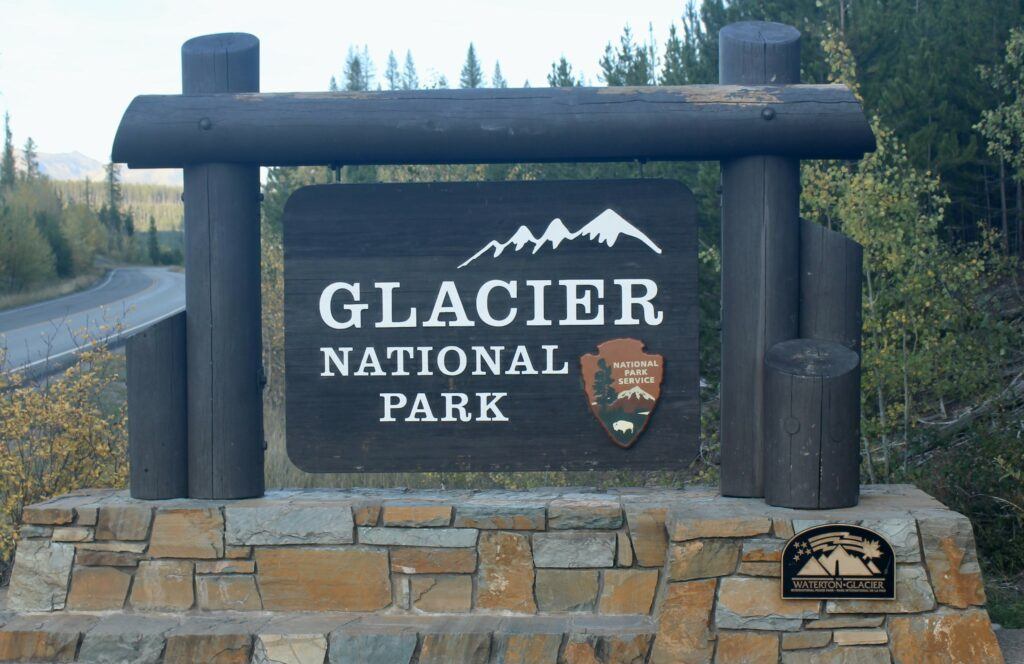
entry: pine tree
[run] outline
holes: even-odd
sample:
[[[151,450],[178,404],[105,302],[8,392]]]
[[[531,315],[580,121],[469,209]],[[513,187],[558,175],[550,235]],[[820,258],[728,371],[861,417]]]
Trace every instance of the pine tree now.
[[[496,62],[492,78],[492,87],[496,89],[507,88],[508,84],[501,71],[500,62]]]
[[[557,63],[552,63],[551,70],[547,77],[548,82],[550,87],[573,87],[582,85],[582,81],[577,79],[574,73],[571,65],[563,54]]]
[[[332,75],[329,82],[329,91],[334,92],[340,91],[339,89],[336,78]]]
[[[9,112],[4,115],[4,142],[2,160],[0,160],[0,189],[7,189],[13,187],[17,178],[17,170],[15,158],[10,118]]]
[[[86,175],[84,185],[84,204],[87,210],[92,210],[92,203],[91,182],[90,178]]]
[[[346,91],[366,91],[371,89],[374,76],[372,62],[369,55],[368,48],[364,46],[361,51],[353,47],[349,48],[343,73]]]
[[[148,247],[148,252],[150,260],[153,264],[161,264],[161,256],[157,232],[155,219],[153,215],[150,215],[147,241]]]
[[[404,90],[414,90],[419,88],[419,80],[411,51],[407,50],[402,74],[401,87]]]
[[[385,73],[385,78],[389,90],[396,90],[402,88],[402,78],[399,69],[398,63],[393,51],[390,51],[388,55],[387,67]]]
[[[642,86],[654,84],[656,80],[655,71],[655,54],[653,44],[638,45],[634,40],[631,29],[627,26],[624,30],[618,49],[614,48],[610,42],[606,47],[605,52],[599,63],[602,71],[602,79],[608,86]]]
[[[601,405],[608,406],[615,402],[618,396],[614,388],[614,382],[611,370],[604,358],[598,359],[598,368],[594,376],[593,387],[595,400]]]
[[[460,80],[460,87],[465,89],[468,88],[478,88],[482,86],[483,82],[483,74],[480,63],[477,57],[474,45],[470,42],[465,62],[461,71]]]
[[[39,179],[40,173],[36,144],[30,136],[26,141],[23,151],[23,156],[25,167],[24,178],[28,181]]]
[[[434,89],[448,89],[449,85],[448,81],[445,75],[441,74],[437,79],[434,85]]]

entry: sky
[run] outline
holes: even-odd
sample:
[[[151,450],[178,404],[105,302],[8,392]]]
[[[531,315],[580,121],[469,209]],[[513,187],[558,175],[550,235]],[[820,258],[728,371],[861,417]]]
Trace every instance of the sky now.
[[[686,0],[406,0],[378,0],[315,2],[304,0],[122,0],[0,0],[0,113],[9,110],[18,147],[31,135],[41,152],[56,153],[78,151],[101,161],[108,161],[113,136],[124,109],[136,94],[180,92],[180,45],[191,36],[221,32],[250,32],[261,40],[261,90],[267,92],[325,90],[332,75],[340,77],[348,47],[367,45],[379,76],[392,49],[402,63],[406,49],[411,50],[422,82],[442,74],[455,85],[470,42],[474,42],[488,81],[497,59],[511,86],[544,85],[552,62],[563,55],[596,86],[599,60],[608,41],[616,41],[626,25],[645,38],[651,25],[656,40],[663,45],[671,23],[680,23]]]

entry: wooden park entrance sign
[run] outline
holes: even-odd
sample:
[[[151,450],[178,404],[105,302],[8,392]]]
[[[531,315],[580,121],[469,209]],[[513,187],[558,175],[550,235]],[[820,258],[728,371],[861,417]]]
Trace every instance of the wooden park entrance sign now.
[[[696,214],[692,195],[676,182],[651,180],[603,182],[539,182],[307,187],[292,195],[284,216],[287,439],[290,457],[303,469],[314,471],[508,470],[680,467],[696,453],[698,422]],[[616,355],[597,359],[602,344],[623,346]],[[592,370],[586,387],[581,370],[601,363],[601,377]]]
[[[839,235],[799,221],[799,159],[858,159],[875,144],[857,98],[843,85],[799,85],[799,32],[773,23],[740,23],[720,34],[720,86],[259,94],[257,39],[230,33],[193,39],[183,46],[183,95],[138,96],[123,115],[112,157],[134,168],[184,167],[187,312],[129,343],[132,492],[138,497],[240,498],[263,494],[263,460],[258,167],[262,166],[682,160],[720,160],[722,173],[722,493],[735,496],[765,496],[765,448],[803,464],[772,463],[769,481],[793,486],[768,494],[787,506],[832,507],[856,503],[860,248]],[[696,225],[692,195],[680,184],[648,180],[606,182],[539,182],[312,187],[295,193],[285,213],[287,442],[291,459],[308,471],[503,470],[686,467],[697,453],[699,420],[697,322]],[[172,351],[188,358],[183,364],[166,361]],[[159,365],[162,381],[145,380]]]

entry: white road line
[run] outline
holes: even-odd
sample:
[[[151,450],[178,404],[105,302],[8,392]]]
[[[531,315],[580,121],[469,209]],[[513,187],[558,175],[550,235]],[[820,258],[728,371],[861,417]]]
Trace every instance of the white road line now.
[[[86,294],[104,287],[109,283],[114,275],[114,273],[122,268],[114,268],[108,272],[105,279],[99,284],[84,290],[68,294],[55,299],[45,300],[41,302],[12,309],[4,310],[0,311],[0,315],[12,313],[19,313],[41,307],[47,305],[51,305],[56,301],[66,298]]]

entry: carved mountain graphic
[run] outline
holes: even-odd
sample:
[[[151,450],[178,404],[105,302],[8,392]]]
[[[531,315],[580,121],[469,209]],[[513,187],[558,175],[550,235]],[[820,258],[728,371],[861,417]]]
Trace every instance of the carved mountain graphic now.
[[[872,576],[878,572],[873,572],[859,557],[850,555],[842,546],[838,546],[829,553],[816,558],[812,556],[804,566],[797,574],[797,576]]]
[[[492,240],[486,244],[471,257],[458,266],[459,270],[482,256],[489,254],[496,259],[511,247],[513,251],[517,252],[529,247],[534,255],[547,246],[552,250],[556,250],[565,242],[583,239],[613,247],[623,235],[640,241],[657,254],[661,254],[663,250],[645,234],[613,210],[607,209],[575,232],[571,232],[559,218],[552,220],[542,234],[538,237],[525,225],[521,226],[505,241]]]

